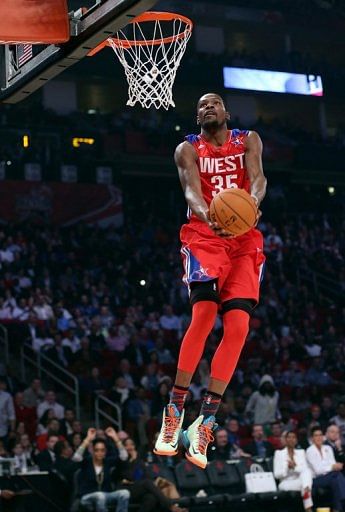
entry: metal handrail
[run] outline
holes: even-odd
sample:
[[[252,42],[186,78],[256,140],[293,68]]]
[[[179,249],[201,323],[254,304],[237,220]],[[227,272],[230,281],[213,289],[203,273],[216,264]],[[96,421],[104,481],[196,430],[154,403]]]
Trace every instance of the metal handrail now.
[[[122,412],[120,407],[115,403],[103,395],[97,395],[95,399],[95,424],[97,429],[100,428],[100,416],[107,419],[111,423],[116,426],[118,430],[122,430]],[[111,416],[101,408],[101,403],[103,402],[114,409],[116,410],[118,420],[116,419],[112,416]]]
[[[26,382],[26,373],[25,362],[31,363],[37,370],[40,379],[43,373],[49,376],[52,380],[56,382],[66,390],[71,393],[74,397],[76,416],[78,420],[80,417],[80,401],[79,382],[76,376],[54,361],[45,355],[38,351],[35,351],[29,344],[25,343],[21,349],[21,368],[22,380]],[[73,384],[72,387],[59,377],[44,366],[45,362],[57,369],[61,373],[72,380]]]
[[[6,364],[9,364],[9,348],[8,335],[8,331],[6,327],[4,325],[0,324],[0,342],[1,340],[4,346],[5,360]]]

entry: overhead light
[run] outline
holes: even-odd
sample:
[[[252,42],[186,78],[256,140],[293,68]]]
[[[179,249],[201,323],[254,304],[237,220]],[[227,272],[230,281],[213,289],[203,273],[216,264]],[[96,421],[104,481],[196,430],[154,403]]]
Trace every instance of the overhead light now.
[[[91,145],[92,145],[95,143],[95,139],[93,138],[89,138],[75,137],[72,139],[72,143],[73,147],[79,148],[82,144]]]
[[[328,190],[328,192],[332,197],[335,193],[335,187],[333,186],[329,186],[327,190]]]
[[[93,115],[97,113],[97,110],[95,109],[88,109],[87,113],[90,115]]]
[[[181,129],[180,125],[176,125],[175,127],[175,131],[180,131]]]
[[[142,281],[141,279],[139,283],[141,286],[145,286],[146,285],[146,281],[142,279]]]
[[[24,135],[22,141],[23,146],[24,148],[28,148],[30,145],[30,140],[29,135]]]
[[[9,160],[5,163],[9,166],[12,165],[12,161]]]

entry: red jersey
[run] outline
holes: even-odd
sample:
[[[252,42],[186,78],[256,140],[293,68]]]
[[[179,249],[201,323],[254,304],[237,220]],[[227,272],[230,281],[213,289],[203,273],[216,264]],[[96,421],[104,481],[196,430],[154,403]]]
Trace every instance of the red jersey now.
[[[226,189],[233,188],[241,188],[250,193],[250,183],[245,166],[245,152],[244,141],[249,132],[248,130],[233,129],[228,131],[228,136],[226,142],[221,146],[217,147],[207,141],[200,135],[188,135],[185,139],[192,144],[198,156],[197,163],[200,177],[203,196],[208,205],[209,205],[215,195]],[[188,216],[191,221],[200,221],[188,208]]]

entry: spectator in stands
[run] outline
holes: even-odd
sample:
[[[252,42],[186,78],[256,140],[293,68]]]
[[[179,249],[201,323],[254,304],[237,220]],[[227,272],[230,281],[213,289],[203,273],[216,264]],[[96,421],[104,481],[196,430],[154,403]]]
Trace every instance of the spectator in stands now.
[[[147,423],[150,417],[150,403],[146,396],[146,392],[144,388],[140,387],[136,389],[134,397],[129,399],[126,405],[126,409],[128,418],[136,427],[138,435],[140,446],[145,447],[148,445],[147,428],[146,430]]]
[[[36,461],[35,450],[30,440],[29,435],[25,433],[20,436],[20,443],[22,447],[24,456],[26,461],[26,465],[28,468],[33,467],[36,465]]]
[[[275,450],[279,450],[283,448],[282,443],[281,445],[282,427],[280,421],[275,421],[277,422],[272,422],[270,426],[271,435],[267,437],[267,441],[271,443],[274,449]]]
[[[64,406],[56,402],[56,395],[54,391],[50,390],[45,393],[45,399],[38,405],[37,410],[37,415],[39,419],[40,419],[46,410],[51,409],[54,411],[54,414],[57,419],[63,419],[64,415]]]
[[[164,512],[187,512],[187,510],[171,503],[151,480],[146,477],[146,466],[144,461],[140,459],[137,449],[133,440],[128,438],[123,442],[128,454],[128,459],[119,465],[119,478],[122,482],[122,484],[130,493],[131,502],[140,504],[140,512],[150,512],[158,509]]]
[[[160,318],[159,322],[162,329],[170,331],[170,330],[178,332],[179,331],[181,327],[181,323],[179,318],[176,314],[175,316],[173,309],[171,305],[165,305],[164,309],[164,313]]]
[[[108,505],[116,504],[116,512],[127,512],[130,494],[128,490],[124,489],[114,491],[112,485],[112,469],[117,462],[107,456],[106,442],[102,439],[96,438],[96,429],[89,429],[86,439],[78,450],[78,454],[83,457],[85,451],[92,442],[92,456],[83,459],[78,481],[78,493],[81,505],[85,507],[94,506],[98,512],[107,512]]]
[[[344,511],[343,504],[345,497],[345,477],[341,472],[343,469],[343,464],[339,462],[336,462],[332,448],[329,446],[323,445],[323,431],[318,427],[314,427],[312,431],[312,445],[307,449],[306,454],[308,463],[312,471],[313,477],[313,487],[318,488],[330,488],[332,493],[333,507],[333,512]]]
[[[16,443],[13,449],[13,453],[14,463],[16,471],[22,473],[26,473],[28,468],[27,467],[27,462],[26,457],[23,452],[23,448],[21,444],[22,443]]]
[[[36,408],[39,402],[44,398],[45,394],[44,390],[42,388],[40,379],[36,378],[32,380],[30,387],[24,390],[23,397],[23,405],[26,407],[30,407],[28,408],[34,407]]]
[[[69,487],[69,490],[72,491],[73,476],[75,472],[79,467],[79,463],[73,460],[73,452],[72,448],[69,443],[65,440],[66,441],[57,441],[54,448],[55,457],[55,461],[53,467],[55,469],[64,476]]]
[[[287,385],[298,388],[300,389],[304,384],[304,374],[301,370],[296,361],[292,360],[293,361],[290,361],[289,367],[285,372],[284,370],[283,376],[284,384]]]
[[[4,377],[0,377],[0,440],[7,441],[8,437],[9,431],[13,432],[15,429],[15,423],[16,419],[14,406],[12,397],[6,390],[6,380]]]
[[[228,431],[224,428],[220,428],[216,430],[214,436],[216,441],[210,447],[208,456],[208,460],[212,461],[213,460],[225,460],[223,461],[230,460],[233,456],[233,447],[228,439]]]
[[[51,429],[50,424],[51,420],[56,420],[55,415],[53,409],[47,409],[40,418],[37,429],[37,435],[40,436],[41,434],[45,434],[47,433],[49,429]],[[53,429],[58,432],[55,427],[55,429],[53,425]]]
[[[10,393],[13,396],[18,392],[23,390],[23,385],[19,379],[17,377],[14,368],[8,365],[6,368],[6,374],[4,375],[6,382],[6,391]]]
[[[339,427],[342,445],[345,446],[345,402],[343,401],[342,401],[338,403],[337,410],[337,415],[332,418],[331,418],[330,422],[333,423]]]
[[[135,382],[132,375],[130,362],[126,359],[122,359],[120,362],[118,376],[120,376],[124,378],[128,387],[129,390],[133,390],[135,387]]]
[[[128,338],[124,336],[119,334],[119,332],[118,328],[112,327],[110,327],[108,332],[108,336],[106,339],[107,348],[110,350],[121,353],[125,350],[128,344]]]
[[[231,445],[241,446],[240,445],[241,441],[240,439],[239,430],[240,428],[238,420],[235,418],[230,418],[226,423],[226,427],[228,435],[228,440]]]
[[[263,426],[259,424],[254,424],[252,428],[252,433],[253,441],[245,446],[243,447],[243,451],[247,454],[258,457],[262,458],[269,457],[273,456],[274,449],[271,443],[264,439],[264,433]]]
[[[65,347],[69,349],[71,354],[74,354],[79,351],[81,347],[80,343],[80,339],[76,336],[75,331],[74,329],[69,329],[65,334],[65,336],[62,340],[62,347]]]
[[[323,362],[321,357],[316,357],[312,359],[312,363],[310,367],[307,371],[305,375],[305,382],[310,385],[314,384],[318,386],[326,386],[333,383],[333,380],[323,366]]]
[[[126,363],[123,363],[121,371],[124,377],[127,371],[126,366],[131,364],[135,366],[142,366],[148,362],[148,353],[146,347],[139,345],[139,338],[137,334],[132,334],[130,338],[127,346],[123,353],[123,358],[121,362],[126,360]]]
[[[62,334],[58,332],[54,334],[53,342],[54,341],[53,345],[51,346],[48,345],[44,351],[46,356],[57,364],[65,368],[69,367],[73,360],[73,353],[71,349],[68,345],[63,345]]]
[[[302,496],[305,510],[311,512],[313,503],[312,502],[311,492],[312,486],[312,475],[307,463],[305,451],[300,449],[296,449],[297,443],[297,438],[295,432],[287,432],[285,436],[286,444],[286,448],[276,450],[274,454],[274,463],[273,465],[275,478],[279,480],[279,490],[284,491],[300,491]]]
[[[105,379],[100,375],[99,367],[95,366],[91,368],[90,375],[86,378],[81,380],[81,387],[84,392],[90,397],[88,398],[94,398],[95,395],[100,394],[104,394],[105,390],[107,389],[108,385]]]
[[[159,384],[158,389],[154,392],[153,397],[151,404],[151,416],[156,417],[161,415],[162,408],[163,410],[169,402],[170,398],[169,394],[170,388],[165,380]]]
[[[95,361],[98,361],[100,352],[106,347],[106,342],[99,325],[98,326],[95,322],[91,325],[90,329],[90,333],[88,336],[90,347],[91,352]]]
[[[326,426],[322,419],[321,414],[321,409],[319,405],[317,404],[313,404],[307,414],[305,418],[305,422],[309,432],[311,432],[312,428],[316,426],[320,427],[323,430]]]
[[[144,389],[152,392],[152,391],[156,390],[159,384],[160,379],[158,375],[157,363],[151,363],[146,366],[144,375],[143,376],[140,381],[140,384]]]
[[[56,419],[58,418],[52,418],[48,421],[47,426],[47,430],[46,432],[39,435],[38,435],[36,439],[37,447],[40,451],[44,450],[47,446],[47,441],[50,434],[54,434],[60,438],[61,440],[64,437],[60,435],[60,425],[59,420]]]
[[[42,296],[39,296],[33,309],[38,319],[44,321],[49,322],[53,320],[54,319],[54,315],[52,307],[48,303],[45,297],[41,295]]]
[[[14,398],[14,402],[15,414],[17,422],[24,422],[28,433],[31,439],[33,439],[35,435],[36,431],[37,423],[37,418],[36,407],[26,407],[24,404],[24,392],[17,392]]]
[[[126,403],[130,396],[130,391],[127,383],[124,377],[120,376],[115,379],[114,385],[111,389],[109,394],[109,398],[116,403],[122,406]]]
[[[272,377],[269,375],[264,375],[261,379],[259,385],[259,389],[251,395],[246,406],[246,412],[251,419],[252,417],[255,424],[266,424],[274,421],[281,416],[280,415],[278,408],[279,393],[276,391]]]
[[[331,423],[331,419],[335,414],[335,410],[332,398],[329,396],[325,396],[322,398],[321,407],[321,413],[322,421],[326,424],[327,424]]]
[[[344,447],[341,442],[340,431],[338,425],[332,424],[327,427],[326,433],[325,440],[324,444],[329,446],[332,448],[333,452],[336,462],[345,463],[345,454]]]
[[[82,443],[83,440],[82,435],[81,433],[75,432],[69,436],[68,439],[73,451],[76,451]]]
[[[75,413],[73,409],[71,408],[65,408],[64,414],[64,418],[60,420],[60,433],[66,438],[73,433],[73,423],[75,419]]]
[[[56,444],[59,440],[59,438],[56,434],[52,432],[53,433],[49,433],[47,437],[46,448],[38,454],[37,459],[38,466],[41,471],[51,471],[52,468],[55,461],[55,455],[54,448]]]
[[[158,336],[156,340],[156,344],[155,349],[157,353],[158,361],[159,364],[172,364],[176,361],[175,360],[171,353],[170,349],[165,346],[164,340],[162,336]]]

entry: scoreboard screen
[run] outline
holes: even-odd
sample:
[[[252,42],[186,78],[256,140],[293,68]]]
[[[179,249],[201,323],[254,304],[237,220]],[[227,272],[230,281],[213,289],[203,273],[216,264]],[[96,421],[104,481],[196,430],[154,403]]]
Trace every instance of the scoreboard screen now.
[[[223,67],[224,88],[269,92],[307,95],[312,96],[323,96],[323,89],[321,76],[312,74],[299,74],[295,73],[244,68],[232,67]]]

